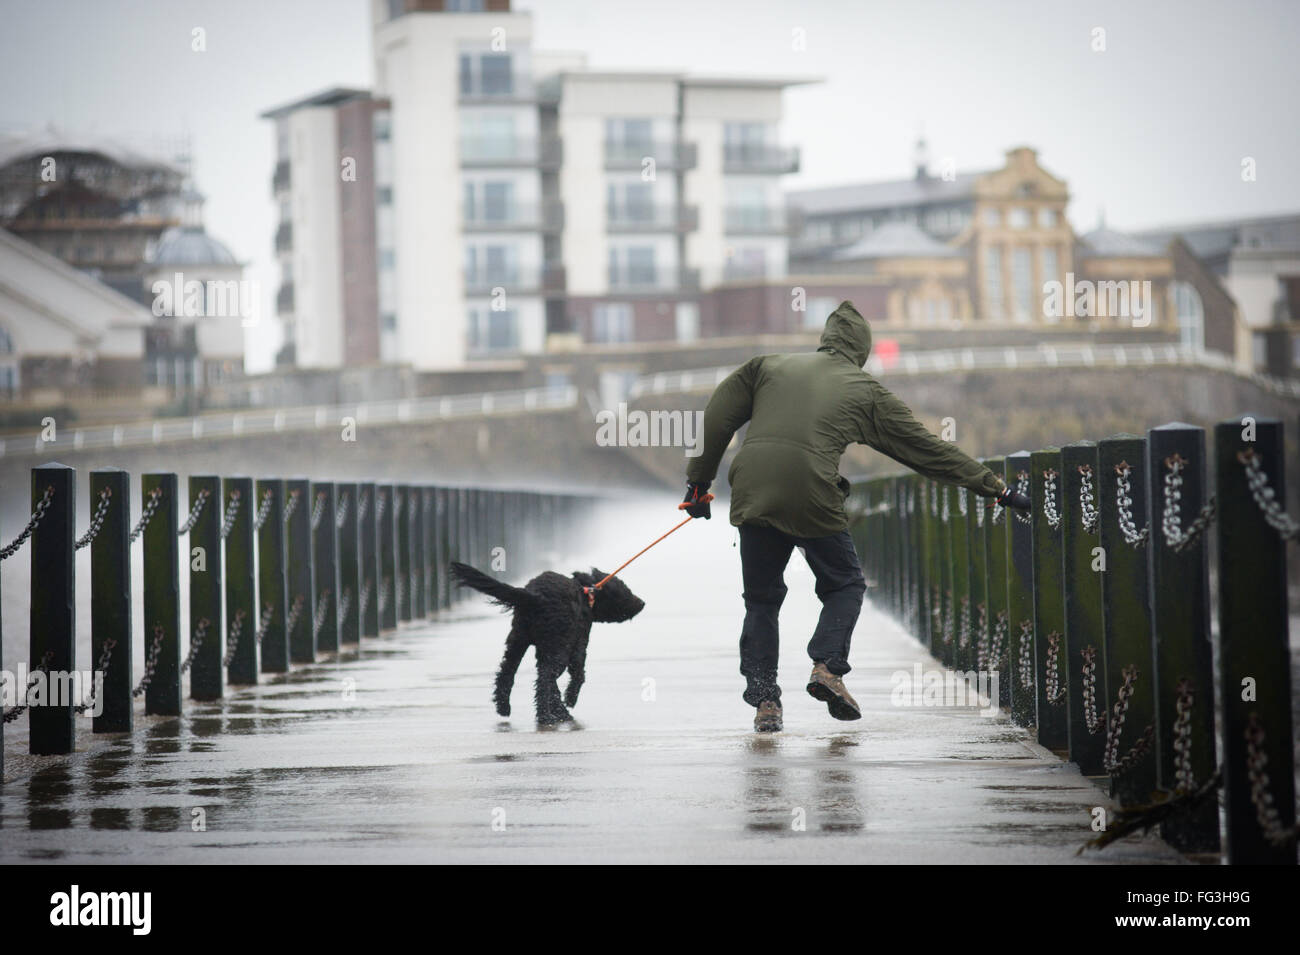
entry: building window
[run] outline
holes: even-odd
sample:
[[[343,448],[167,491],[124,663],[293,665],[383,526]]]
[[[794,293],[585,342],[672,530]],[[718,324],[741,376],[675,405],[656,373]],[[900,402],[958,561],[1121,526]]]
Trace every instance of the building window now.
[[[444,10],[447,12],[485,12],[484,0],[446,0]]]
[[[592,341],[596,343],[617,343],[633,341],[634,322],[633,317],[633,307],[626,303],[606,303],[593,306],[592,315]]]
[[[481,55],[479,62],[481,91],[486,95],[507,95],[513,92],[512,58],[509,54],[499,53],[490,53]]]
[[[1029,227],[1031,221],[1031,217],[1028,209],[1021,207],[1013,207],[1008,211],[1007,218],[1007,223],[1010,228],[1017,229],[1025,229]]]
[[[1002,277],[1002,266],[1000,250],[997,246],[990,246],[985,249],[985,282],[989,311],[988,319],[997,321],[1003,318],[1004,308],[1004,297]]]
[[[391,114],[386,110],[375,111],[373,118],[373,136],[376,141],[385,142],[391,140]]]
[[[1058,215],[1056,210],[1051,208],[1043,207],[1038,210],[1038,219],[1040,227],[1046,229],[1056,228],[1058,222]]]
[[[609,118],[606,122],[606,138],[609,143],[615,144],[626,150],[629,155],[634,155],[639,152],[646,154],[652,151],[653,145],[652,122],[647,118]]]
[[[387,312],[380,316],[382,330],[388,332],[395,331],[397,327],[397,318],[395,313]]]
[[[1012,272],[1014,296],[1015,320],[1019,322],[1029,322],[1032,311],[1033,293],[1032,261],[1030,248],[1015,248],[1012,254]]]
[[[469,321],[467,346],[470,352],[488,352],[517,351],[519,346],[517,313],[512,309],[471,308],[469,312]]]
[[[700,324],[699,305],[694,302],[681,302],[676,305],[675,316],[675,325],[676,341],[683,343],[698,341],[700,330]],[[1296,366],[1300,366],[1299,361]]]
[[[989,207],[984,209],[982,218],[985,226],[992,227],[997,227],[1001,225],[1001,215],[998,209]]]
[[[1184,281],[1176,281],[1174,285],[1174,301],[1180,337],[1180,345],[1198,351],[1204,350],[1204,315],[1202,299],[1195,287]],[[1152,325],[1156,324],[1152,313]],[[1154,298],[1150,304],[1154,305]]]
[[[393,201],[393,190],[391,186],[382,186],[377,188],[377,203],[380,205],[391,205]]]

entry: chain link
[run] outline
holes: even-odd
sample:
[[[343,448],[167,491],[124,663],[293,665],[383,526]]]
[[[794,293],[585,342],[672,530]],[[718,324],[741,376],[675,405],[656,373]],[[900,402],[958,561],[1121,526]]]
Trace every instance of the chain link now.
[[[963,595],[960,604],[959,628],[958,633],[959,647],[964,648],[970,646],[971,630],[971,612],[969,596]]]
[[[950,519],[949,488],[945,484],[940,490],[941,503],[940,510],[940,518],[943,523],[949,523]]]
[[[954,633],[954,622],[955,616],[952,605],[953,601],[952,590],[945,590],[942,612],[942,638],[944,646],[952,646]]]
[[[1164,510],[1160,527],[1167,543],[1175,552],[1182,552],[1195,543],[1214,519],[1217,501],[1212,495],[1185,531],[1182,527],[1181,503],[1183,479],[1182,473],[1188,462],[1176,453],[1165,460],[1167,471],[1164,484]]]
[[[209,490],[206,488],[201,488],[189,513],[186,520],[178,530],[178,536],[182,536],[191,531],[202,511],[209,496]]]
[[[1021,494],[1028,496],[1030,488],[1030,476],[1027,470],[1022,470],[1017,472],[1016,479],[1016,491]],[[1024,524],[1031,524],[1031,518],[1028,512],[1023,513],[1018,509],[1013,511],[1016,520]]]
[[[1126,772],[1150,751],[1154,735],[1154,726],[1149,724],[1127,754],[1123,758],[1118,758],[1118,749],[1139,669],[1131,663],[1122,670],[1123,681],[1117,693],[1117,700],[1113,709],[1113,717],[1109,722],[1103,760],[1104,767],[1113,778]]]
[[[375,516],[376,522],[382,521],[387,508],[389,496],[387,490],[379,490],[376,505],[376,512]]]
[[[1006,611],[998,610],[989,642],[988,656],[985,661],[984,668],[990,671],[1001,670],[1006,653],[1006,644],[1008,635],[1009,619]]]
[[[128,543],[133,543],[141,536],[161,502],[163,493],[161,487],[155,487],[149,492],[139,521],[128,537]]]
[[[181,666],[181,673],[187,672],[192,666],[199,650],[207,634],[210,623],[209,618],[203,617],[199,621],[191,637],[189,650],[186,657]]]
[[[352,592],[350,588],[345,588],[340,598],[337,613],[338,626],[342,628],[346,622],[351,608]]]
[[[226,509],[220,533],[221,540],[227,539],[232,530],[240,508],[241,496],[238,488],[231,491],[229,502]]]
[[[1059,527],[1061,519],[1056,506],[1056,480],[1059,473],[1054,469],[1045,469],[1043,473],[1044,482],[1043,489],[1043,512],[1049,527],[1054,530]]]
[[[1173,745],[1175,752],[1175,792],[1191,792],[1194,787],[1194,778],[1191,762],[1191,715],[1194,699],[1191,681],[1183,677],[1177,684],[1176,718],[1172,729]]]
[[[360,619],[364,619],[366,612],[368,609],[373,589],[373,578],[367,576],[360,594],[358,605],[358,613]]]
[[[270,603],[265,603],[263,609],[255,639],[259,646],[262,642],[268,630],[274,614],[274,606]]]
[[[0,550],[0,560],[6,559],[15,553],[38,526],[48,509],[55,489],[51,485],[46,487],[41,498],[37,503],[25,528],[12,543]]]
[[[976,645],[977,670],[986,672],[990,669],[987,665],[989,659],[991,634],[987,624],[987,606],[983,603],[978,603],[976,607],[977,628],[979,635]]]
[[[1276,492],[1268,485],[1268,476],[1262,471],[1262,458],[1252,449],[1246,449],[1238,453],[1237,459],[1244,466],[1248,486],[1255,502],[1261,511],[1265,520],[1283,539],[1288,541],[1300,537],[1300,524],[1289,517],[1276,497]]]
[[[39,675],[45,673],[55,653],[51,650],[45,653],[40,664],[32,670],[23,698],[24,702],[4,710],[3,719],[4,723],[12,722],[21,716],[30,706],[29,700],[31,691],[37,684]]]
[[[97,663],[96,671],[92,672],[91,690],[87,699],[82,703],[74,707],[74,711],[80,715],[93,708],[96,697],[96,686],[93,676],[93,672],[98,672],[106,678],[111,659],[112,652],[116,645],[117,641],[110,637],[105,642],[102,648],[100,657]]]
[[[234,659],[242,630],[243,622],[246,616],[244,609],[240,608],[235,613],[229,624],[227,639],[227,649],[223,659],[223,666],[229,667]]]
[[[1022,620],[1020,624],[1020,630],[1018,650],[1020,684],[1023,689],[1032,690],[1034,686],[1033,661],[1032,646],[1033,642],[1033,625],[1030,621]]]
[[[350,494],[346,491],[339,496],[338,507],[335,519],[336,529],[341,529],[345,526],[348,516],[350,504]]]
[[[381,616],[386,613],[391,599],[391,576],[385,575],[382,580],[378,596],[378,611]]]
[[[1098,530],[1099,520],[1099,513],[1095,503],[1093,488],[1093,474],[1091,465],[1085,464],[1077,466],[1080,476],[1080,490],[1079,502],[1082,527],[1087,533],[1096,534]]]
[[[313,531],[317,530],[323,514],[327,495],[325,491],[320,491],[316,494],[310,518],[310,526]]]
[[[295,512],[299,503],[301,492],[301,488],[295,488],[290,491],[282,510],[282,522],[287,523]]]
[[[259,530],[263,527],[269,515],[273,501],[274,495],[272,489],[266,488],[263,493],[261,503],[257,512],[254,517],[254,529]]]
[[[1271,791],[1271,782],[1267,770],[1268,758],[1264,750],[1265,731],[1256,713],[1251,712],[1244,732],[1246,743],[1246,761],[1252,801],[1255,807],[1257,821],[1267,841],[1277,847],[1283,847],[1295,841],[1300,833],[1300,824],[1287,829],[1282,826],[1278,809]]]
[[[1053,631],[1047,636],[1048,648],[1046,658],[1045,683],[1047,702],[1053,705],[1059,705],[1064,703],[1066,698],[1066,689],[1061,685],[1059,669],[1059,662],[1061,635],[1058,631]]]
[[[967,516],[969,507],[968,496],[968,489],[963,486],[957,488],[957,497],[959,514],[963,517]]]
[[[95,538],[103,525],[111,499],[112,492],[111,487],[105,487],[100,490],[99,501],[86,534],[75,542],[74,549],[79,550],[89,545]]]
[[[164,637],[164,629],[160,623],[155,623],[153,630],[153,637],[146,658],[144,670],[141,680],[137,686],[132,692],[132,696],[137,698],[146,692],[156,672]]]
[[[1135,524],[1131,508],[1133,503],[1131,484],[1132,467],[1122,460],[1115,468],[1117,476],[1116,492],[1117,520],[1124,542],[1135,548],[1143,546],[1148,540],[1150,528],[1148,524],[1139,531]]]
[[[1098,714],[1096,694],[1096,647],[1089,645],[1082,650],[1083,665],[1082,670],[1082,700],[1086,727],[1090,735],[1095,735],[1105,726],[1105,718]]]
[[[363,490],[359,497],[357,516],[358,523],[363,521],[368,513],[371,496],[369,490]]]
[[[294,597],[286,623],[286,633],[290,638],[295,631],[298,623],[301,617],[306,598],[303,594],[299,594]]]
[[[328,601],[332,593],[331,589],[325,588],[319,597],[313,613],[313,638],[318,637],[328,615]]]

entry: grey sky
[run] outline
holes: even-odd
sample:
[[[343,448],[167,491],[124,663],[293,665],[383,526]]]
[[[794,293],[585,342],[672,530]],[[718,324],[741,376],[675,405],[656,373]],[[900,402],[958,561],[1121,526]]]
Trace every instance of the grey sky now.
[[[1035,146],[1045,167],[1070,182],[1072,223],[1082,231],[1092,227],[1103,204],[1109,224],[1121,228],[1299,210],[1300,93],[1300,3],[1268,0],[1057,3],[1052,0],[913,0],[907,3],[834,0],[515,0],[534,15],[535,47],[586,51],[592,65],[823,77],[824,83],[787,92],[785,137],[802,148],[803,166],[792,187],[907,176],[916,132],[923,126],[934,160],[951,155],[961,170],[992,167],[1014,144]],[[47,0],[39,3],[4,0],[0,7],[0,121],[7,126],[50,122],[71,129],[149,139],[191,136],[199,188],[208,195],[207,228],[247,261],[268,300],[276,280],[271,244],[275,212],[270,195],[273,148],[270,124],[257,117],[267,108],[330,85],[369,85],[371,70],[367,0]],[[279,336],[273,320],[252,332],[250,367],[264,367]],[[1241,160],[1248,155],[1257,161],[1257,182],[1241,181]],[[207,53],[190,51],[190,30],[207,30]],[[1091,30],[1105,28],[1107,51],[1091,52]],[[805,30],[807,52],[792,51],[792,30]]]

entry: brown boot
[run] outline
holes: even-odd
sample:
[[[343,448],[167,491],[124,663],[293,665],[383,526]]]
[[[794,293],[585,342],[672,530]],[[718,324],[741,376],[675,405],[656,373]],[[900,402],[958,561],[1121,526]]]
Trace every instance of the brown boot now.
[[[807,688],[808,693],[814,698],[827,703],[830,715],[836,719],[846,721],[861,719],[861,712],[856,702],[846,689],[840,676],[831,673],[824,663],[819,662],[814,667]]]
[[[754,722],[754,728],[756,732],[780,732],[783,728],[783,716],[781,704],[774,701],[764,701],[757,707]]]

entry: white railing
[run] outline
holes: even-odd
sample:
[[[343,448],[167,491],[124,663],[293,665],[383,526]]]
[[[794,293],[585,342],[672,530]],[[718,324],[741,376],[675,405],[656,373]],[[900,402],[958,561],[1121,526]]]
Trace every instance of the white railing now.
[[[186,418],[168,418],[117,425],[75,429],[66,437],[61,432],[56,442],[46,442],[39,436],[8,436],[0,439],[0,457],[37,454],[70,446],[77,450],[156,445],[285,432],[342,428],[344,418],[353,418],[359,427],[415,423],[478,415],[498,415],[569,408],[577,406],[578,390],[572,385],[555,388],[538,388],[509,391],[261,410],[244,410]]]
[[[907,376],[951,371],[1094,367],[1146,367],[1162,365],[1181,365],[1214,369],[1240,375],[1229,357],[1170,344],[1130,345],[1081,344],[1077,345],[1043,345],[1035,347],[986,347],[914,352],[902,355],[887,367],[876,355],[868,359],[866,371],[883,379],[901,375]],[[733,370],[733,366],[644,375],[634,382],[628,396],[629,400],[642,395],[713,390]],[[1300,381],[1257,375],[1242,375],[1269,391],[1288,396],[1300,396]]]

